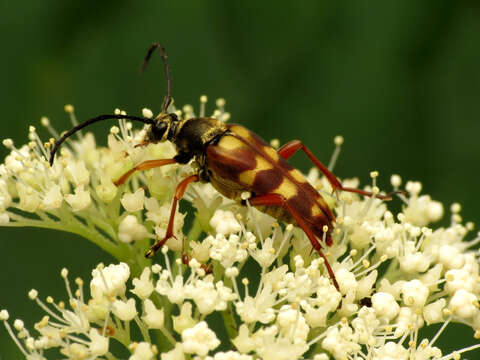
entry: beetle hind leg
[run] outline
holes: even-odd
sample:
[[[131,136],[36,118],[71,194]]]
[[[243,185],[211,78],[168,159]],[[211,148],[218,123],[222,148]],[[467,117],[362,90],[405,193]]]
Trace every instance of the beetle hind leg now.
[[[280,206],[287,210],[294,218],[305,233],[309,239],[313,247],[324,261],[327,271],[335,287],[339,291],[339,286],[334,273],[326,257],[322,251],[322,247],[317,238],[310,227],[302,218],[292,206],[288,202],[282,195],[276,194],[266,194],[252,197],[247,201],[253,206]]]
[[[371,192],[359,189],[347,187],[343,187],[339,180],[336,177],[321,161],[317,159],[313,153],[299,140],[292,140],[281,147],[277,152],[282,157],[287,160],[297,152],[301,149],[314,164],[325,176],[328,180],[331,185],[334,192],[339,191],[343,191],[355,193],[365,196],[374,196],[377,198],[384,200],[391,200],[391,195],[398,193],[404,193],[400,191],[392,192],[386,195],[375,194]]]

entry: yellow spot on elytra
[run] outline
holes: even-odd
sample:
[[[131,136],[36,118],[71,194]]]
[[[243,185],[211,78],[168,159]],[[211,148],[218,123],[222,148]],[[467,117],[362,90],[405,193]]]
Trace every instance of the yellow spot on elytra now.
[[[238,177],[240,181],[241,182],[245,184],[251,185],[254,183],[256,175],[260,171],[273,169],[273,165],[262,157],[260,156],[256,156],[255,159],[256,163],[254,168],[250,170],[242,171],[244,172],[240,173]]]
[[[236,125],[230,127],[230,131],[238,135],[246,140],[249,140],[251,136],[249,135],[251,134],[249,130],[241,126]]]
[[[232,136],[224,136],[219,143],[220,147],[226,150],[232,150],[240,148],[245,146],[243,142],[242,142],[238,139]]]
[[[287,199],[291,198],[297,195],[297,188],[294,183],[293,183],[285,177],[282,182],[274,192],[283,196]]]
[[[322,214],[322,210],[320,208],[317,204],[314,204],[311,209],[311,213],[313,217],[315,217]]]
[[[289,175],[293,177],[294,180],[300,183],[306,183],[307,181],[303,175],[302,176],[301,172],[296,169],[293,169],[289,171]]]
[[[279,156],[275,149],[269,146],[264,146],[263,150],[264,150],[267,155],[274,161],[278,161],[279,157]]]
[[[269,170],[273,168],[273,165],[264,158],[260,156],[256,156],[255,158],[256,162],[255,169],[257,171]]]
[[[254,170],[247,170],[245,171],[244,171],[238,175],[238,178],[240,182],[248,185],[253,185],[255,179],[256,173],[256,171]]]

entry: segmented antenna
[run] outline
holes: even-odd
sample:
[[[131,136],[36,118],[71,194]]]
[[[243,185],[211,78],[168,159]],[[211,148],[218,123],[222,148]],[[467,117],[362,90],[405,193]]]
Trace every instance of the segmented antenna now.
[[[162,107],[162,112],[167,114],[167,110],[172,101],[171,92],[171,82],[170,71],[168,61],[168,57],[164,47],[159,43],[153,43],[148,49],[141,68],[142,73],[146,68],[151,57],[154,51],[158,49],[161,55],[164,67],[166,79],[167,86],[166,90],[166,94],[163,100]]]
[[[74,127],[65,133],[57,140],[55,142],[50,154],[49,164],[53,164],[55,154],[62,143],[69,137],[85,127],[97,122],[109,119],[125,119],[142,122],[146,124],[155,125],[155,121],[152,119],[127,115],[101,115],[88,120]],[[158,49],[161,55],[164,66],[167,86],[166,91],[166,95],[163,100],[162,107],[162,113],[167,113],[167,110],[172,101],[171,94],[171,82],[170,71],[168,63],[168,57],[164,48],[160,43],[153,43],[148,49],[141,68],[142,73],[144,71],[154,51]]]
[[[52,165],[54,160],[54,156],[58,149],[65,140],[72,135],[85,127],[97,122],[110,119],[126,119],[134,121],[138,121],[147,124],[154,125],[155,121],[152,119],[144,118],[135,116],[125,115],[110,115],[101,115],[94,118],[88,120],[80,124],[79,124],[63,134],[60,138],[56,140],[50,154],[49,164]]]

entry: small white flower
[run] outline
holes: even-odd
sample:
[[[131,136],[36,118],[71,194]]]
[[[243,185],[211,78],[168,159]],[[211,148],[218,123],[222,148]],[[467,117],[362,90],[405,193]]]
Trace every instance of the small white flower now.
[[[241,229],[241,227],[234,215],[231,211],[225,211],[217,209],[214,214],[210,220],[210,224],[215,230],[217,234],[230,235],[228,234],[238,233]]]
[[[264,288],[258,293],[256,297],[246,296],[243,301],[239,301],[235,303],[237,312],[241,319],[247,324],[258,321],[264,324],[267,324],[274,320],[275,316],[275,312],[273,306],[275,302],[276,294],[272,292],[272,288],[270,284],[266,284]]]
[[[246,324],[242,324],[239,329],[238,336],[234,339],[232,341],[235,346],[240,352],[244,353],[248,353],[254,350],[255,348],[255,341],[250,335],[248,327]]]
[[[135,299],[131,298],[126,301],[127,302],[120,300],[115,300],[112,304],[112,312],[119,318],[124,321],[129,321],[133,319],[137,314],[137,312],[135,306]]]
[[[443,321],[443,311],[446,305],[446,300],[443,298],[425,306],[423,310],[423,317],[427,324],[431,324],[436,323]]]
[[[280,332],[283,336],[292,338],[295,343],[306,343],[307,337],[309,333],[310,329],[300,311],[291,308],[290,306],[286,305],[281,308],[277,317],[276,321],[279,327]]]
[[[168,271],[164,270],[161,275],[159,280],[157,282],[155,290],[160,294],[167,296],[167,297],[171,303],[178,304],[182,303],[185,298],[185,290],[183,281],[185,281],[181,275],[176,276],[172,282],[170,275]]]
[[[224,268],[232,267],[234,263],[243,261],[247,258],[248,254],[246,250],[242,247],[242,243],[240,241],[240,236],[232,234],[227,238],[222,234],[218,234],[214,237],[210,236],[203,241],[211,245],[210,250],[210,257],[215,260],[219,261]]]
[[[139,188],[136,192],[132,193],[125,193],[122,198],[121,202],[124,208],[129,212],[135,212],[143,209],[145,197],[145,191],[143,188]]]
[[[412,306],[415,308],[423,308],[426,302],[429,292],[428,288],[418,279],[415,279],[404,283],[402,287],[402,295],[404,303],[408,306]]]
[[[356,318],[352,320],[351,324],[354,329],[355,334],[358,338],[358,344],[374,344],[378,341],[375,338],[374,329],[378,328],[381,322],[376,316],[376,312],[373,308],[365,307],[365,306],[360,309]]]
[[[77,343],[73,343],[71,344],[66,346],[62,348],[61,353],[69,358],[74,359],[84,359],[88,358],[89,352],[88,348],[84,345]]]
[[[461,290],[456,291],[453,296],[450,300],[448,307],[452,312],[462,318],[467,319],[472,317],[479,312],[478,307],[478,300],[476,295],[470,292],[463,289],[459,289]]]
[[[118,189],[111,180],[103,176],[100,180],[100,184],[97,186],[95,188],[96,193],[100,199],[106,203],[110,203],[115,197],[117,194]]]
[[[130,275],[130,270],[127,264],[122,262],[117,265],[112,264],[107,267],[100,266],[92,271],[92,279],[90,283],[90,290],[92,298],[100,298],[104,296],[109,297],[124,296],[126,289],[126,283]]]
[[[275,248],[273,246],[273,238],[269,237],[264,240],[261,250],[257,248],[249,253],[262,268],[266,268],[270,266],[275,260],[277,256]]]
[[[442,245],[438,250],[438,261],[443,265],[445,269],[457,269],[461,268],[464,264],[464,259],[460,249],[455,246],[449,245]]]
[[[188,302],[184,302],[181,308],[180,314],[177,316],[173,316],[173,327],[176,332],[180,334],[186,329],[193,327],[197,322],[192,318],[192,305],[191,303],[187,301]]]
[[[35,212],[38,208],[41,202],[40,197],[34,189],[19,182],[15,184],[20,201],[18,207],[22,210],[29,212]]]
[[[82,210],[86,208],[90,205],[91,201],[91,199],[89,191],[84,189],[84,185],[80,185],[75,188],[75,194],[69,194],[65,195],[65,199],[69,204],[74,212]]]
[[[414,251],[403,256],[399,257],[399,261],[401,269],[406,273],[421,273],[426,271],[429,267],[431,263],[430,257],[426,254],[419,251]]]
[[[204,359],[208,360],[253,360],[253,357],[249,355],[241,354],[235,351],[230,351],[226,352],[220,352],[216,353],[213,357],[208,357]]]
[[[287,360],[299,358],[309,347],[303,342],[294,342],[288,337],[281,336],[278,331],[278,329],[276,325],[259,329],[254,335],[254,339],[256,343],[256,352],[262,360]]]
[[[212,245],[210,241],[208,240],[210,236],[200,242],[192,241],[189,242],[189,244],[192,249],[192,255],[195,259],[201,263],[203,263],[207,262],[210,258],[210,250]]]
[[[218,282],[214,285],[212,276],[208,276],[204,279],[198,279],[191,285],[187,286],[186,291],[189,297],[191,297],[197,306],[201,314],[209,314],[215,310],[218,311],[225,310],[228,302],[233,300],[237,297],[230,288],[224,286],[223,282]]]
[[[154,289],[153,283],[150,278],[151,274],[151,271],[149,267],[146,267],[141,274],[140,278],[134,278],[132,281],[134,288],[131,292],[138,296],[141,299],[145,300],[150,296]]]
[[[63,196],[61,191],[61,187],[58,185],[54,185],[49,188],[45,194],[43,199],[42,204],[45,210],[50,210],[60,208],[61,204],[63,200]]]
[[[401,307],[398,315],[396,319],[396,324],[397,326],[394,332],[394,337],[399,337],[411,331],[412,327],[422,328],[424,322],[422,317],[417,314],[411,307]]]
[[[204,320],[191,328],[184,330],[181,335],[183,344],[183,348],[186,353],[191,354],[196,354],[200,356],[206,356],[209,351],[214,349],[221,344],[213,331],[209,329],[207,324]]]
[[[8,320],[9,316],[9,314],[7,310],[3,309],[0,312],[0,321],[4,321]]]
[[[464,269],[452,269],[445,273],[446,284],[445,289],[450,295],[461,289],[471,292],[475,289],[476,283],[477,282],[474,275],[470,274],[469,272]]]
[[[346,293],[351,292],[355,293],[358,284],[354,274],[343,267],[336,270],[335,275],[341,291],[344,294],[348,294]]]
[[[90,343],[89,348],[91,355],[96,356],[102,356],[106,354],[108,352],[109,348],[109,338],[104,336],[100,335],[97,329],[93,328],[89,331]]]
[[[161,360],[185,360],[185,358],[182,344],[179,342],[177,342],[174,349],[170,350],[169,352],[165,352],[160,355],[161,356]]]
[[[371,297],[372,305],[379,317],[383,318],[389,321],[395,318],[399,312],[400,307],[393,297],[390,293],[381,292],[377,292]]]
[[[146,108],[143,108],[142,111],[142,115],[146,118],[151,118],[153,117],[153,113],[150,109]]]
[[[143,342],[136,344],[135,342],[134,346],[134,350],[133,354],[129,357],[129,360],[153,360],[155,355],[156,354],[152,351],[152,347],[149,343],[145,342]]]
[[[118,229],[118,236],[120,241],[125,243],[129,243],[133,241],[137,241],[149,237],[149,233],[143,225],[139,223],[137,217],[133,215],[128,215],[120,222]]]
[[[382,346],[380,346],[374,350],[374,355],[373,360],[405,360],[409,359],[408,350],[404,348],[401,344],[398,344],[394,342],[388,342]]]
[[[355,335],[350,327],[346,326],[333,326],[328,329],[326,337],[322,340],[322,348],[328,351],[337,359],[345,359],[350,354],[360,351],[361,348],[357,341]]]
[[[377,279],[378,273],[376,270],[372,270],[368,274],[357,281],[356,298],[357,299],[362,299],[371,295],[372,291]]]
[[[163,309],[157,309],[154,304],[149,298],[144,301],[144,314],[142,318],[145,323],[147,324],[150,329],[159,329],[163,328],[164,324],[164,313]]]
[[[69,162],[65,169],[65,173],[70,181],[77,187],[81,185],[85,186],[89,184],[90,179],[90,175],[83,161],[78,161],[74,162]]]

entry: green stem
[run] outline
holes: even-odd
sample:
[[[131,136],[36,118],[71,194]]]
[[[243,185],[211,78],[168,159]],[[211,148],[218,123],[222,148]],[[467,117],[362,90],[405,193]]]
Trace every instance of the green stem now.
[[[139,328],[142,335],[142,336],[146,342],[151,343],[150,334],[149,336],[148,330],[142,323],[137,314],[137,316],[134,317],[134,320]]]
[[[117,234],[113,227],[111,223],[108,222],[103,220],[105,218],[101,216],[95,216],[98,214],[93,214],[88,213],[88,218],[95,226],[104,231],[107,235],[111,237],[112,239],[117,240]],[[87,216],[84,217],[87,218]]]
[[[399,274],[397,270],[398,270],[398,262],[397,258],[393,258],[388,266],[388,267],[382,278],[389,280],[390,283],[394,282],[397,279]]]
[[[109,360],[116,360],[116,358],[112,353],[108,352],[109,353],[105,354],[106,358]]]
[[[224,325],[230,340],[235,339],[238,335],[238,325],[234,317],[233,312],[233,304],[232,302],[228,302],[228,304],[227,309],[221,312],[222,318],[224,322]],[[233,286],[232,281],[230,278],[226,277],[224,279],[224,283],[226,287],[232,288]]]
[[[201,226],[200,222],[196,216],[190,230],[187,235],[188,242],[189,241],[197,241],[200,236],[203,230]]]
[[[107,239],[95,230],[88,227],[83,224],[74,217],[70,216],[62,217],[63,213],[58,214],[60,221],[46,220],[48,221],[30,219],[14,213],[8,212],[11,219],[16,221],[1,225],[7,227],[33,227],[50,229],[63,231],[73,233],[81,236],[89,240],[113,256],[118,259],[121,255],[117,246],[111,241]]]
[[[176,342],[175,338],[171,335],[169,331],[164,328],[161,328],[160,330],[164,337],[169,341],[171,345],[175,346]]]
[[[175,343],[175,339],[171,336],[172,328],[172,313],[171,315],[173,305],[169,302],[167,298],[159,295],[158,293],[154,292],[150,298],[154,303],[157,308],[162,308],[164,312],[164,328],[160,331],[155,331],[158,349],[162,352],[170,350]],[[172,344],[170,339],[164,334],[167,332],[174,341]]]

